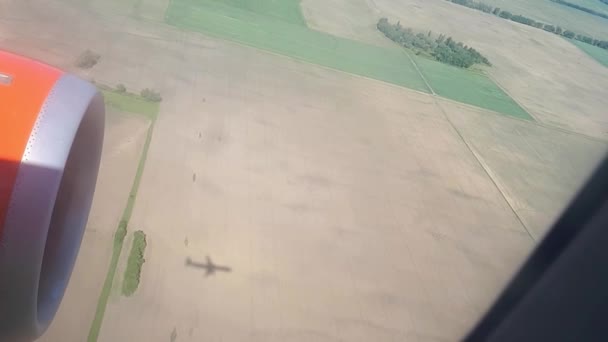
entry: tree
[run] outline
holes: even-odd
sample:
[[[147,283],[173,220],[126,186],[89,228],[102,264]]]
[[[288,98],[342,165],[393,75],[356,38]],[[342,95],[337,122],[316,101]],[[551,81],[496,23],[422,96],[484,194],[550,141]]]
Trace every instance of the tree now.
[[[494,8],[494,11],[493,9],[492,14],[496,15],[500,15],[499,14],[501,11],[501,9],[497,7],[498,8]]]
[[[118,84],[116,87],[116,91],[119,93],[125,93],[126,91],[126,87],[122,84]]]
[[[437,60],[441,62],[463,68],[467,68],[477,63],[491,65],[488,60],[473,48],[456,41],[451,37],[447,37],[442,34],[435,38],[430,31],[425,32],[416,32],[409,28],[402,27],[399,23],[392,24],[385,18],[381,18],[377,24],[377,28],[387,37],[400,45],[410,49],[417,55],[425,53],[432,56]]]
[[[80,68],[85,69],[89,69],[96,65],[100,59],[100,55],[88,49],[87,48],[77,59],[75,65]]]
[[[567,38],[571,38],[570,39],[574,38],[576,34],[573,32],[569,30],[567,30],[563,32],[563,36]]]
[[[436,40],[437,45],[438,44],[442,44],[445,40],[445,35],[441,34],[440,34]]]
[[[499,15],[502,18],[507,19],[511,19],[513,16],[511,12],[507,11],[501,11]]]
[[[558,26],[557,26],[555,30],[555,33],[559,35],[561,35],[563,32],[562,28]]]
[[[139,92],[141,96],[148,101],[153,102],[161,102],[162,100],[162,96],[161,98],[160,93],[150,89],[146,88]]]
[[[543,27],[544,30],[548,32],[554,33],[555,31],[555,27],[552,25],[545,24]]]

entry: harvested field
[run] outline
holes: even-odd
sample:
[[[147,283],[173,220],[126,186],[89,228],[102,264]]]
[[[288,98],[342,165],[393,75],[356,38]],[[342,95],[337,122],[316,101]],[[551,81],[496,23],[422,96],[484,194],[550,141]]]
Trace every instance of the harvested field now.
[[[604,66],[608,67],[608,50],[607,50],[594,46],[575,40],[570,40],[571,43],[575,45],[591,57]]]
[[[608,145],[604,142],[576,134],[560,131],[518,120],[513,120],[497,115],[451,103],[443,102],[442,106],[455,126],[466,140],[499,187],[514,210],[536,240],[540,240],[568,202],[581,186],[607,151]]]

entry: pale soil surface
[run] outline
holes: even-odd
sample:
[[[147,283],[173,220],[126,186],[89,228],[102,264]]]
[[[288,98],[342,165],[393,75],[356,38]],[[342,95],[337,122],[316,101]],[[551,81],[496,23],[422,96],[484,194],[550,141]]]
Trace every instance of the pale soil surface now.
[[[134,340],[166,341],[175,327],[181,341],[219,341],[398,340],[427,341],[449,340],[464,334],[534,244],[494,185],[443,116],[432,97],[234,46],[218,44],[217,50],[183,47],[184,63],[197,62],[184,71],[177,69],[166,87],[182,90],[163,102],[131,225],[145,231],[149,242],[142,282],[135,296],[110,302],[99,341]],[[204,270],[185,266],[186,257],[202,263],[208,254],[218,264],[230,266],[233,272],[204,277]]]
[[[160,5],[160,0],[142,1],[122,15],[109,15],[119,3],[49,1],[31,7],[32,1],[0,1],[0,47],[26,54],[74,71],[73,60],[88,47],[102,54],[101,63],[82,75],[110,85],[122,83],[134,92],[147,86],[161,91],[164,98],[130,227],[146,231],[148,243],[140,288],[131,298],[111,296],[98,341],[169,341],[174,329],[179,341],[454,341],[464,334],[484,311],[547,227],[606,147],[603,142],[554,129],[553,126],[600,137],[605,74],[589,58],[549,35],[529,33],[519,26],[498,22],[490,30],[504,33],[505,44],[532,50],[530,59],[491,42],[491,33],[466,32],[458,27],[481,18],[474,12],[439,1],[419,1],[412,8],[377,0],[378,8],[418,11],[411,25],[437,27],[484,51],[496,65],[492,73],[543,125],[519,121],[378,82],[332,71],[238,45],[182,31],[131,14]],[[45,341],[84,341],[107,268],[113,234],[131,184],[130,179],[99,187],[90,223],[99,228],[87,233],[66,299]],[[103,161],[100,182],[114,172],[132,176],[137,158],[132,153],[124,164]],[[203,269],[185,266],[186,257],[203,263],[206,256],[233,270],[205,277]],[[575,64],[557,70],[557,58],[529,46],[530,38]],[[143,137],[144,126],[132,127],[130,137]],[[363,17],[366,10],[354,3],[348,7]],[[123,278],[120,264],[115,289]],[[586,101],[567,98],[573,92]],[[358,27],[343,34],[357,35]],[[370,30],[363,39],[375,39]],[[83,289],[97,287],[92,295]],[[582,115],[571,114],[575,106]],[[332,7],[346,4],[335,0]]]
[[[535,239],[540,239],[557,217],[606,153],[606,143],[575,134],[559,131],[481,110],[475,110],[456,104],[446,102],[442,104],[450,118],[504,194],[511,205]]]
[[[78,258],[67,290],[55,320],[47,332],[39,341],[85,341],[97,306],[97,300],[106,275],[112,251],[113,235],[118,225],[133,179],[149,123],[146,119],[130,114],[117,112],[110,109],[106,114],[106,127],[101,166],[92,208]]]
[[[595,61],[569,42],[555,35],[533,28],[515,23],[442,0],[352,0],[362,6],[367,3],[375,16],[373,24],[382,16],[395,21],[399,20],[403,26],[414,28],[425,32],[431,30],[436,33],[444,33],[475,48],[488,57],[494,66],[488,69],[489,74],[521,105],[540,122],[555,127],[601,138],[608,139],[608,117],[605,110],[608,106],[608,98],[604,95],[608,85],[608,69]],[[333,34],[352,37],[352,32],[365,32],[365,28],[376,30],[375,26],[363,20],[371,16],[361,17],[361,21],[345,20],[346,14],[354,5],[345,5],[343,0],[327,0],[330,5],[310,0],[303,2],[303,6],[313,7],[304,13],[323,13],[313,18],[317,28]],[[360,34],[361,40],[369,40],[372,32]],[[329,5],[332,10],[326,12],[319,9]]]

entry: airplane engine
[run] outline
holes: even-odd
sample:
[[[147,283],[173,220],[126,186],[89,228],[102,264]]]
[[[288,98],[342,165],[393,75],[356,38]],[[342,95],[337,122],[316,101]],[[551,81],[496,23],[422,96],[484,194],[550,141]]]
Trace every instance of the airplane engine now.
[[[74,76],[33,60],[0,51],[0,341],[30,341],[38,337],[47,329],[57,310],[67,285],[78,253],[91,206],[100,162],[104,130],[104,105],[102,96],[93,85]]]

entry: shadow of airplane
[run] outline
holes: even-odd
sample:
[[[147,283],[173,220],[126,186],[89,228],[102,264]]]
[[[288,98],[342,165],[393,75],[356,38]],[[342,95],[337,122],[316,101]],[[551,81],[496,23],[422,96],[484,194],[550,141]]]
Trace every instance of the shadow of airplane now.
[[[206,256],[206,263],[202,263],[193,261],[190,257],[186,257],[185,264],[187,266],[198,268],[205,269],[205,277],[212,275],[219,271],[220,272],[231,272],[232,270],[230,267],[217,265],[213,263],[209,256]]]

